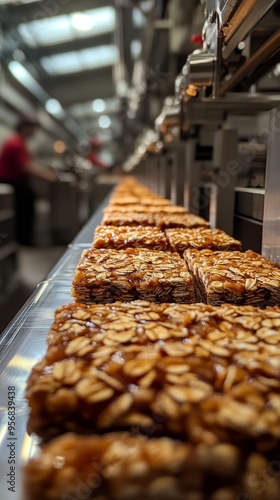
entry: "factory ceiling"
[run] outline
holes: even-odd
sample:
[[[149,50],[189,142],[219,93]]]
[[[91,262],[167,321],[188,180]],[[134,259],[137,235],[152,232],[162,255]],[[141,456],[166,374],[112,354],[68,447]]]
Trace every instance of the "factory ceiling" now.
[[[94,0],[0,0],[0,15],[3,34],[2,40],[1,61],[12,77],[16,79],[43,104],[48,112],[72,127],[76,135],[100,133],[107,140],[117,139],[125,135],[128,142],[132,141],[140,125],[152,123],[161,106],[163,98],[173,91],[174,78],[181,64],[180,57],[185,57],[193,48],[190,43],[191,29],[199,28],[199,0],[188,0],[187,4],[182,0]]]

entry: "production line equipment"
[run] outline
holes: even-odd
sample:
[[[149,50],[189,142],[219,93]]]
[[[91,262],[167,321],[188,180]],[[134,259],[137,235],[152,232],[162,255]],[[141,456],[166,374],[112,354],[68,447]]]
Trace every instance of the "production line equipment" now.
[[[276,215],[279,211],[276,193],[280,182],[276,173],[279,126],[279,119],[277,109],[280,105],[278,65],[280,61],[280,0],[205,0],[203,4],[205,20],[202,32],[202,46],[187,57],[186,62],[175,82],[175,95],[166,98],[162,111],[155,124],[155,128],[164,144],[163,152],[153,164],[159,173],[155,174],[153,169],[148,168],[149,175],[153,177],[153,187],[155,187],[155,178],[159,179],[158,191],[163,192],[162,178],[169,179],[171,197],[173,202],[183,204],[195,213],[207,211],[211,224],[239,237],[249,234],[250,243],[255,238],[254,246],[275,260],[280,259],[275,235],[279,229]]]

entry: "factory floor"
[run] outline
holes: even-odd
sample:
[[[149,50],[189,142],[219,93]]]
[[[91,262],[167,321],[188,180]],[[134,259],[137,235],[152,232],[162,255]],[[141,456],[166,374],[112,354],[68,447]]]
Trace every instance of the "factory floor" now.
[[[64,253],[67,247],[59,245],[60,246],[36,247],[28,247],[18,246],[18,271],[17,280],[12,289],[0,300],[0,334],[29,297],[39,282],[43,280],[46,275]]]
[[[42,200],[38,200],[35,207],[36,211],[34,234],[35,247],[28,247],[19,245],[17,249],[17,268],[16,279],[11,279],[11,285],[9,289],[0,295],[0,336],[4,329],[14,316],[24,304],[36,287],[38,283],[42,281],[66,250],[67,245],[54,245],[51,235],[50,222],[49,214],[50,210],[49,204]]]

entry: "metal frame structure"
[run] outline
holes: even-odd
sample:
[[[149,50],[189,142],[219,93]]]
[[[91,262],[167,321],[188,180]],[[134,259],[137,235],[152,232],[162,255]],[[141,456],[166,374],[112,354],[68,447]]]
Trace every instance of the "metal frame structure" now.
[[[155,125],[156,130],[164,144],[165,154],[160,153],[157,162],[163,175],[170,178],[172,201],[182,204],[192,211],[197,212],[199,193],[205,188],[207,193],[208,207],[208,215],[212,224],[232,234],[234,228],[234,206],[238,182],[238,176],[244,169],[244,158],[238,152],[239,138],[243,136],[241,118],[238,130],[230,125],[232,115],[250,117],[253,125],[258,114],[271,112],[274,108],[280,107],[280,93],[256,92],[256,85],[262,77],[274,68],[280,57],[279,0],[203,0],[205,21],[202,33],[203,43],[201,50],[195,50],[187,59],[175,83],[175,96],[167,98]],[[268,241],[275,232],[272,228],[277,222],[272,215],[275,211],[273,184],[278,185],[276,181],[277,151],[279,142],[277,132],[269,143],[266,173],[266,187],[263,244],[263,251],[274,259],[280,262],[280,254],[275,248],[280,246]],[[199,160],[197,151],[202,127],[212,134],[213,156],[203,161]],[[149,157],[145,158],[148,177],[152,169]],[[162,190],[163,181],[158,181],[158,191],[167,196],[167,190]],[[271,122],[275,124],[276,111],[272,111]],[[166,160],[167,156],[173,158],[172,167]],[[246,196],[246,186],[242,186],[242,196]],[[253,221],[260,225],[261,221]]]

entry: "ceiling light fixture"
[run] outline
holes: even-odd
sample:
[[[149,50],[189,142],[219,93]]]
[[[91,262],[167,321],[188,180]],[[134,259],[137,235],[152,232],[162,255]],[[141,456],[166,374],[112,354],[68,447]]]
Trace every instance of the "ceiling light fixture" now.
[[[35,79],[27,69],[18,61],[12,61],[8,64],[8,68],[12,75],[30,92],[40,100],[45,100],[49,97],[44,90]]]
[[[105,111],[106,107],[105,101],[101,99],[95,99],[92,103],[92,108],[96,113],[100,113]]]
[[[88,37],[89,35],[96,36],[105,33],[109,33],[114,31],[116,24],[116,16],[115,9],[111,6],[95,8],[81,12],[74,12],[70,14],[58,15],[19,24],[18,29],[24,41],[28,46],[37,47],[41,45],[45,46],[70,41],[79,38]]]
[[[92,29],[94,22],[93,23],[93,18],[88,15],[83,13],[78,12],[73,14],[72,13],[71,20],[72,26],[79,31],[89,31]]]
[[[45,104],[45,107],[48,112],[49,113],[55,116],[61,116],[64,114],[63,109],[60,103],[57,99],[49,98]]]
[[[46,56],[40,59],[41,64],[47,73],[53,76],[87,70],[99,69],[105,67],[114,65],[117,61],[119,57],[119,53],[117,47],[113,45],[92,47],[82,50],[56,54],[51,56]]]
[[[101,115],[98,120],[98,124],[100,128],[106,129],[110,127],[112,123],[110,117],[106,115]]]

